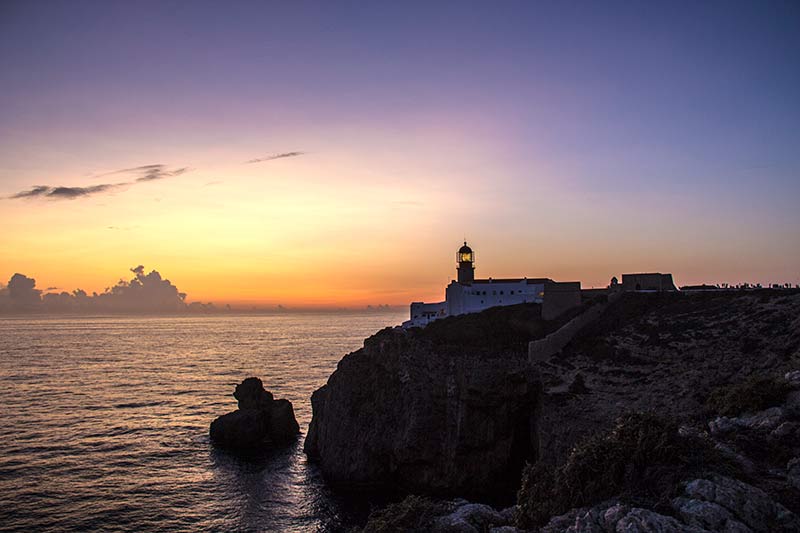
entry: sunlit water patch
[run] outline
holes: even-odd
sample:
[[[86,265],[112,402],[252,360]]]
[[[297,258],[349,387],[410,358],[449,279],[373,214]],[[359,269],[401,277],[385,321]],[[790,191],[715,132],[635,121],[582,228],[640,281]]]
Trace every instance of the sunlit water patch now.
[[[330,492],[302,452],[302,442],[311,417],[310,395],[323,384],[343,355],[362,346],[363,339],[385,326],[397,324],[406,317],[393,311],[356,314],[316,313],[261,316],[34,318],[0,320],[0,403],[3,419],[0,428],[0,531],[135,531],[154,530],[189,531],[319,531],[340,529],[353,519],[351,503]],[[292,402],[303,433],[294,446],[244,458],[215,449],[208,440],[209,421],[237,407],[231,394],[236,384],[251,374],[262,378],[266,388]]]

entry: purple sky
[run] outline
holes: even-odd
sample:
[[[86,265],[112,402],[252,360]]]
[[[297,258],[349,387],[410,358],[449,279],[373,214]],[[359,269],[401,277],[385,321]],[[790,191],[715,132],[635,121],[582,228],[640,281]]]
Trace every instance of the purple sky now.
[[[401,188],[405,204],[437,203],[430,213],[410,213],[442,240],[402,243],[406,254],[442,248],[448,272],[452,245],[464,236],[477,238],[496,261],[495,268],[521,274],[591,278],[593,274],[564,265],[581,259],[564,251],[569,244],[588,247],[593,256],[620,243],[632,270],[648,268],[648,247],[663,239],[677,259],[659,268],[676,270],[680,281],[706,281],[717,268],[727,280],[800,281],[800,3],[791,2],[160,2],[8,1],[0,3],[0,196],[9,196],[39,185],[90,186],[102,173],[157,163],[191,170],[205,181],[234,179],[236,164],[278,153],[298,151],[309,155],[269,164],[303,165],[291,179],[352,185],[362,167],[391,195]],[[532,257],[515,266],[508,248],[522,241],[566,259],[539,264]],[[598,282],[624,267],[610,257],[593,265]],[[26,225],[18,212],[12,222],[34,242],[42,228]],[[51,204],[26,202],[25,210],[54,209]],[[20,260],[24,264],[26,248],[14,241]],[[551,240],[562,231],[567,244]],[[542,231],[527,233],[520,228],[537,226]]]

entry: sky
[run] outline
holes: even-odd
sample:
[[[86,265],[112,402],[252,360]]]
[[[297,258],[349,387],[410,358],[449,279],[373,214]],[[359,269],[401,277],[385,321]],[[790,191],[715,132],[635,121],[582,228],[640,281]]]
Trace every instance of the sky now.
[[[10,1],[0,2],[0,282],[18,272],[37,279],[37,287],[102,292],[139,264],[158,271],[194,301],[271,306],[357,306],[443,299],[444,287],[455,275],[455,253],[465,238],[476,252],[478,277],[546,277],[598,287],[624,272],[671,271],[677,283],[800,282],[800,8],[797,2],[224,2]]]

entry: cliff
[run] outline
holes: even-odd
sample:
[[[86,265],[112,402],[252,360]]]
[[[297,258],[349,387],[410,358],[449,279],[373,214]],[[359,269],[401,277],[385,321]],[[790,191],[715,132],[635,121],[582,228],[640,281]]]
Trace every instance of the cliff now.
[[[344,357],[326,384],[312,395],[313,416],[304,448],[309,457],[318,462],[328,482],[347,488],[397,489],[406,492],[459,495],[483,499],[500,499],[514,495],[524,463],[536,459],[536,415],[539,404],[540,384],[535,371],[526,361],[528,341],[542,336],[557,325],[541,321],[539,305],[523,305],[491,309],[483,313],[439,320],[423,330],[386,329],[366,340],[363,348]]]
[[[312,398],[314,414],[305,451],[319,463],[327,480],[344,487],[392,487],[408,493],[456,496],[489,501],[520,487],[517,507],[498,510],[461,500],[446,501],[411,498],[373,515],[366,531],[416,530],[425,531],[577,531],[797,531],[800,520],[800,291],[735,291],[687,294],[625,294],[611,303],[580,308],[554,322],[543,321],[537,306],[506,307],[435,322],[423,330],[385,330],[365,342],[364,348],[345,357],[329,380]],[[585,310],[600,309],[549,356],[528,360],[528,342],[542,339]]]

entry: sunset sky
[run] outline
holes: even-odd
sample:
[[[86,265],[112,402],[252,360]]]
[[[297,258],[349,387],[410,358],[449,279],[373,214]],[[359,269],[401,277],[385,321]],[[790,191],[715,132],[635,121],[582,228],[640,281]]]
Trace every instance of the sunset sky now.
[[[3,1],[0,10],[0,283],[19,272],[35,278],[40,289],[102,291],[139,264],[159,271],[195,301],[270,306],[357,306],[441,299],[455,272],[455,252],[465,237],[476,251],[479,277],[545,276],[599,287],[625,271],[671,271],[678,285],[706,282],[800,282],[800,4],[796,2],[432,2],[161,2]]]

